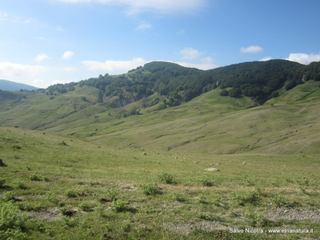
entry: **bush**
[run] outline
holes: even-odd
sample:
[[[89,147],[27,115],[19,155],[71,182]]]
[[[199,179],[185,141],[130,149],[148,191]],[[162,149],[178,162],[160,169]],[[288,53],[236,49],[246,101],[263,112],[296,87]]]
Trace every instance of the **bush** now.
[[[285,85],[285,89],[288,90],[289,90],[295,87],[297,84],[295,81],[290,81]]]
[[[88,212],[92,212],[95,207],[96,207],[96,203],[92,202],[84,202],[80,204],[80,207],[83,211]]]
[[[214,181],[210,179],[203,179],[202,181],[201,179],[201,184],[206,187],[209,187],[214,186]]]
[[[20,182],[19,184],[18,182],[17,188],[22,190],[26,190],[30,188],[25,184]]]
[[[221,96],[229,96],[229,92],[227,90],[223,89],[220,93]]]
[[[26,239],[26,234],[24,233],[26,230],[25,223],[24,225],[25,220],[23,216],[22,217],[18,209],[15,205],[10,202],[0,202],[0,239]]]
[[[161,188],[156,185],[157,184],[148,184],[150,185],[146,185],[143,187],[143,191],[145,195],[150,195],[154,196],[155,195],[162,194]]]
[[[261,197],[259,192],[256,191],[245,195],[239,196],[237,197],[239,202],[239,205],[244,206],[247,204],[251,204],[252,205],[257,206],[259,205],[261,201]]]
[[[107,192],[106,196],[101,198],[100,197],[100,202],[103,203],[112,202],[116,200],[117,200],[118,192],[116,189],[109,189]]]
[[[173,175],[166,173],[164,173],[160,175],[159,178],[162,183],[169,184],[176,184],[177,182],[174,177]]]
[[[242,96],[242,93],[240,89],[238,88],[233,88],[229,91],[229,95],[230,97],[239,98]]]
[[[126,208],[127,203],[121,200],[115,200],[113,201],[111,206],[114,211],[119,212],[123,212],[127,210],[127,206]]]
[[[32,175],[30,178],[31,181],[42,181],[42,177],[41,177],[37,175]]]
[[[187,200],[186,196],[185,196],[181,194],[175,194],[175,200],[182,203],[185,202],[187,202]]]
[[[74,191],[75,190],[71,190],[67,192],[67,197],[70,198],[77,198],[79,196],[78,192]]]

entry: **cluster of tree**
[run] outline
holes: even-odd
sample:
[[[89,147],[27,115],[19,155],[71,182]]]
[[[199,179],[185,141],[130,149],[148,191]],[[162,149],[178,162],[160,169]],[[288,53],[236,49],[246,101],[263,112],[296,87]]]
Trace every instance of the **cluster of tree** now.
[[[214,70],[211,71],[215,78],[219,79],[219,87],[223,88],[231,88],[227,94],[226,90],[220,93],[223,95],[227,95],[234,97],[249,96],[261,104],[276,94],[279,89],[289,84],[290,86],[295,86],[301,82],[303,71],[303,65],[296,63],[283,60],[271,60],[273,61],[261,62],[255,62],[238,64],[225,67]]]
[[[45,90],[45,91],[47,95],[56,95],[66,93],[75,90],[77,83],[70,83],[66,84],[56,84],[49,87]]]
[[[101,75],[97,78],[93,78],[77,83],[81,86],[90,86],[98,89],[97,101],[100,103],[111,102],[113,107],[118,107],[123,106],[135,101],[146,98],[156,93],[164,98],[163,104],[165,107],[178,105],[204,93],[218,87],[222,89],[221,96],[229,96],[237,98],[244,96],[250,97],[260,104],[273,97],[277,96],[279,89],[284,88],[288,90],[308,79],[320,80],[320,63],[313,63],[307,66],[284,60],[272,60],[265,62],[252,62],[237,64],[206,71],[190,68],[186,68],[176,64],[164,62],[153,62],[146,65],[130,71],[126,74],[112,76],[107,74]],[[75,83],[70,84],[60,84],[52,86],[47,89],[47,94],[56,94],[74,90]]]
[[[303,79],[304,81],[308,80],[312,79],[310,80],[320,81],[320,62],[314,62],[312,63],[306,67],[304,74],[304,78]]]

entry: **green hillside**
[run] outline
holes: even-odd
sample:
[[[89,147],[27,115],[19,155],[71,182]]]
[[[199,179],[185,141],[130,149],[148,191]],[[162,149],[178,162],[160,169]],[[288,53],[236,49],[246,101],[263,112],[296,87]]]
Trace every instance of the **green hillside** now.
[[[319,173],[320,135],[320,82],[318,78],[318,62],[306,66],[286,61],[276,61],[245,63],[207,71],[185,68],[175,64],[159,62],[151,63],[122,75],[114,76],[106,75],[76,83],[52,86],[47,89],[35,91],[8,92],[0,91],[0,239],[193,239],[319,239],[320,204]],[[243,229],[247,228],[269,230],[274,228],[303,229],[312,229],[314,233],[304,234],[232,233],[232,229]]]

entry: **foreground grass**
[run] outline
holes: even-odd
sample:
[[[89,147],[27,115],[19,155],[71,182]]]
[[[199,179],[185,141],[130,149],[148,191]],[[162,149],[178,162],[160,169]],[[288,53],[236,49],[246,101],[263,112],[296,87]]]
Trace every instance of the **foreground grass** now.
[[[1,212],[10,212],[5,215],[0,215],[0,233],[13,234],[14,238],[49,239],[258,239],[286,239],[319,238],[320,204],[320,180],[318,175],[319,167],[318,155],[282,155],[242,154],[224,155],[190,154],[150,151],[138,149],[121,150],[92,144],[87,142],[59,137],[45,133],[6,128],[0,128],[0,157],[6,166],[0,167],[0,199]],[[240,228],[268,229],[269,228],[314,229],[312,234],[273,234],[231,233],[229,228]],[[1,221],[10,222],[2,225]]]

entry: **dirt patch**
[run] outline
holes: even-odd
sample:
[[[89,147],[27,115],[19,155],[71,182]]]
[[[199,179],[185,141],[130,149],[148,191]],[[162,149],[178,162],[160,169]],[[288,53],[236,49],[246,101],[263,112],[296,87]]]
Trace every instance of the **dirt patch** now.
[[[212,232],[220,230],[228,230],[229,228],[225,226],[218,222],[205,221],[201,221],[199,222],[182,223],[172,224],[174,223],[166,224],[165,223],[164,228],[169,231],[181,235],[188,235],[195,231],[199,231],[200,230],[206,232]]]
[[[38,219],[42,220],[53,221],[58,220],[62,217],[61,216],[60,212],[58,208],[53,208],[51,209],[45,209],[37,211],[29,211],[25,213],[29,216],[29,217]]]
[[[277,208],[271,210],[267,212],[265,216],[266,218],[274,221],[277,220],[305,220],[320,221],[320,209],[312,209],[292,208]]]
[[[124,184],[120,184],[119,186],[121,190],[126,191],[130,191],[128,192],[132,191],[136,191],[137,189],[137,187],[132,184],[128,184],[126,183]]]

